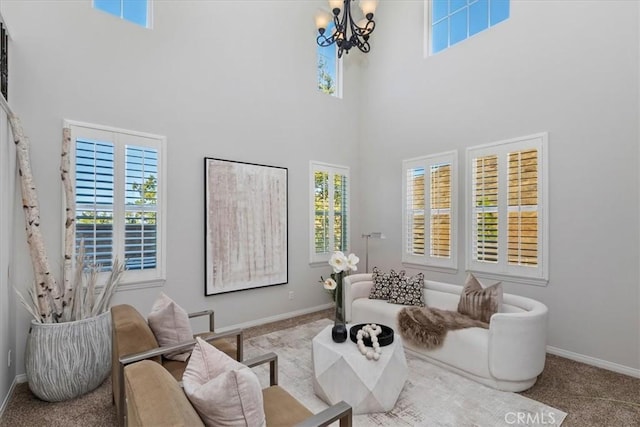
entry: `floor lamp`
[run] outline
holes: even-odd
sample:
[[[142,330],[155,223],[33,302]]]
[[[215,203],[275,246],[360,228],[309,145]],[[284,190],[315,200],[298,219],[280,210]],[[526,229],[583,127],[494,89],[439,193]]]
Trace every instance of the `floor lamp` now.
[[[371,233],[362,234],[362,238],[366,238],[366,243],[365,248],[366,246],[365,257],[365,273],[368,273],[368,246],[369,240],[370,238],[379,239],[385,239],[385,235],[381,232],[369,232]]]

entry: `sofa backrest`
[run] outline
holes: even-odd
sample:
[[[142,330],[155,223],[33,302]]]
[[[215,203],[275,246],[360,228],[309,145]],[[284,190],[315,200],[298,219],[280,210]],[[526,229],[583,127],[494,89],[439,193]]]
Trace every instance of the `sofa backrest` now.
[[[118,411],[120,411],[119,404],[120,387],[121,387],[119,376],[119,361],[120,357],[150,350],[160,347],[145,318],[133,307],[129,305],[124,304],[111,307],[112,321],[112,390]],[[152,360],[160,363],[161,359],[158,357]]]
[[[457,311],[458,302],[463,286],[429,280],[425,280],[424,292],[425,302],[428,306],[449,310]],[[352,301],[359,298],[368,298],[369,292],[373,284],[370,274],[354,274],[347,277],[346,282],[348,285],[345,291],[345,297],[347,319],[350,319],[351,306]],[[499,312],[508,313],[513,313],[532,311],[539,303],[528,298],[506,293],[503,294],[503,303]]]
[[[426,280],[424,289],[425,299],[425,303],[429,306],[435,307],[447,310],[457,311],[458,303],[463,286],[433,281]],[[525,312],[530,310],[526,302],[527,298],[521,297],[515,295],[503,293],[503,303],[499,312],[510,313]]]

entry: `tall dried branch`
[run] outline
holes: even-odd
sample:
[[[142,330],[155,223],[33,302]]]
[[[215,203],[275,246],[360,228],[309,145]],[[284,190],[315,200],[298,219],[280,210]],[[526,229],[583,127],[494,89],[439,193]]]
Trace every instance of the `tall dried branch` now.
[[[108,279],[103,288],[102,291],[97,298],[91,314],[95,316],[107,310],[110,301],[116,289],[125,268],[124,264],[120,262],[118,258],[116,257],[113,262],[111,272]]]
[[[63,133],[61,159],[60,172],[64,190],[65,200],[65,217],[64,250],[63,275],[63,309],[65,318],[71,318],[73,302],[73,284],[72,277],[74,242],[76,228],[75,215],[75,197],[74,186],[69,176],[70,166],[70,157],[71,137],[69,128],[64,128]],[[84,264],[79,264],[80,268]]]
[[[21,185],[23,210],[25,217],[25,227],[36,283],[36,292],[40,317],[46,322],[57,321],[62,315],[62,298],[59,287],[51,271],[42,234],[40,228],[40,212],[36,188],[30,164],[30,147],[29,140],[24,134],[20,120],[15,114],[11,114],[9,119],[16,147]]]

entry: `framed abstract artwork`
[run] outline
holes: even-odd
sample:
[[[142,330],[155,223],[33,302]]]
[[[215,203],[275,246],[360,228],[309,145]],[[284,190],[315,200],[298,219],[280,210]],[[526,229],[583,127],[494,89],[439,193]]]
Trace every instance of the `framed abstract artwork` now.
[[[205,165],[205,295],[211,295],[261,287],[288,283],[288,168],[211,158],[206,157]]]

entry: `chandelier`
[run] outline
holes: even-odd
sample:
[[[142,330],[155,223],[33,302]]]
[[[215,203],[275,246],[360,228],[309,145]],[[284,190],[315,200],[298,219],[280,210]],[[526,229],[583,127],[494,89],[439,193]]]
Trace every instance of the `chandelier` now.
[[[364,18],[355,23],[351,6],[352,0],[329,0],[329,5],[333,15],[320,11],[316,16],[316,24],[319,34],[317,38],[318,45],[322,47],[326,47],[336,43],[338,48],[338,58],[342,57],[343,52],[348,53],[351,48],[355,46],[361,51],[365,53],[370,52],[369,38],[375,27],[375,22],[373,19],[378,0],[360,0],[359,5]],[[329,23],[333,19],[334,27],[332,33],[328,36],[325,34]]]

